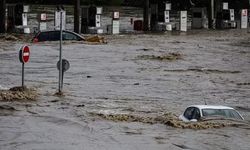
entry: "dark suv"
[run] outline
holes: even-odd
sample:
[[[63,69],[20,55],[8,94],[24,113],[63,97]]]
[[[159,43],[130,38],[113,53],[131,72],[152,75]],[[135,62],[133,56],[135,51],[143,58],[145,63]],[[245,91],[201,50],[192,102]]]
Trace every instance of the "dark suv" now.
[[[60,31],[45,31],[41,32],[38,32],[35,37],[34,37],[32,41],[35,42],[53,41],[59,41],[60,39]],[[83,41],[84,39],[85,38],[80,35],[74,32],[68,31],[63,31],[62,38],[64,40],[68,40]]]

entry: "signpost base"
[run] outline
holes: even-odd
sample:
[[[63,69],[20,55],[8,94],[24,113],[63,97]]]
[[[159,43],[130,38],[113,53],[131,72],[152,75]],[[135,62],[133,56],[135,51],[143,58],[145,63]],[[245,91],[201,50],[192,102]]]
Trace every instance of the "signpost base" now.
[[[22,88],[24,88],[24,63],[22,63]]]

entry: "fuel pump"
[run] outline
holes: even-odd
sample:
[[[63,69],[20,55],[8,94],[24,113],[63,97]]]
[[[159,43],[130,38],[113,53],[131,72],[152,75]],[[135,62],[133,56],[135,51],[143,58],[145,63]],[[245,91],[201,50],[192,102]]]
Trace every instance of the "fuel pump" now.
[[[39,17],[38,16],[39,22],[39,31],[43,31],[47,29],[47,25],[46,20],[47,22],[47,14],[46,13],[42,13],[38,15]]]
[[[170,17],[171,3],[166,3],[165,6],[164,17],[164,21],[166,24],[166,30],[168,31],[172,31],[172,26],[170,22]]]
[[[206,8],[194,7],[196,8],[192,8],[192,28],[195,29],[208,28],[208,20]]]
[[[91,6],[87,8],[83,8],[82,11],[82,32],[84,33],[88,33],[86,32],[91,33],[103,33],[103,29],[101,29],[101,16],[103,12],[103,8],[101,7],[96,7],[92,5]]]
[[[23,30],[25,30],[22,32],[29,34],[30,32],[30,28],[28,26],[28,18],[29,6],[27,5],[23,5],[22,21]]]
[[[97,7],[96,10],[96,27],[101,27],[101,17],[103,9],[102,7]]]
[[[186,32],[187,30],[187,11],[180,11],[180,31]]]
[[[120,20],[119,22],[120,17],[120,13],[118,12],[113,12],[112,23],[112,34],[119,34],[120,32],[120,28],[119,30],[120,26]]]
[[[247,29],[248,25],[248,10],[246,9],[242,9],[241,12],[241,28],[243,29]]]
[[[217,15],[216,24],[216,28],[221,29],[235,28],[236,26],[236,24],[234,16],[234,9],[229,9],[229,5],[228,2],[223,2],[221,6],[222,6],[220,11],[218,11]]]

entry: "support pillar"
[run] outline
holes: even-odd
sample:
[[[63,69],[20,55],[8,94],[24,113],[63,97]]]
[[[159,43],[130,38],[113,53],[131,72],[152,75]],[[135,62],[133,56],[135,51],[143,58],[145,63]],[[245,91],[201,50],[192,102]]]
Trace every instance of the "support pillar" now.
[[[0,33],[5,33],[6,31],[5,27],[6,19],[6,15],[5,17],[6,13],[5,11],[6,9],[6,0],[0,0]]]
[[[145,0],[144,10],[143,19],[143,30],[145,31],[149,31],[149,0]]]
[[[80,0],[73,0],[75,1],[74,4],[74,32],[79,33],[80,33]]]
[[[215,9],[214,0],[210,0],[210,11],[209,15],[210,13],[209,22],[209,28],[214,29],[215,29]]]

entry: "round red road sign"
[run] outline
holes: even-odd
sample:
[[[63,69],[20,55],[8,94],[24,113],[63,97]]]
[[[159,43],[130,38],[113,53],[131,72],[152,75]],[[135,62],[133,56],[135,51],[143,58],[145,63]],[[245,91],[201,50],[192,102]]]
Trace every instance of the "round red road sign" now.
[[[30,55],[30,51],[29,47],[25,45],[26,46],[23,46],[20,50],[20,54],[19,58],[22,63],[27,63],[29,60]]]

